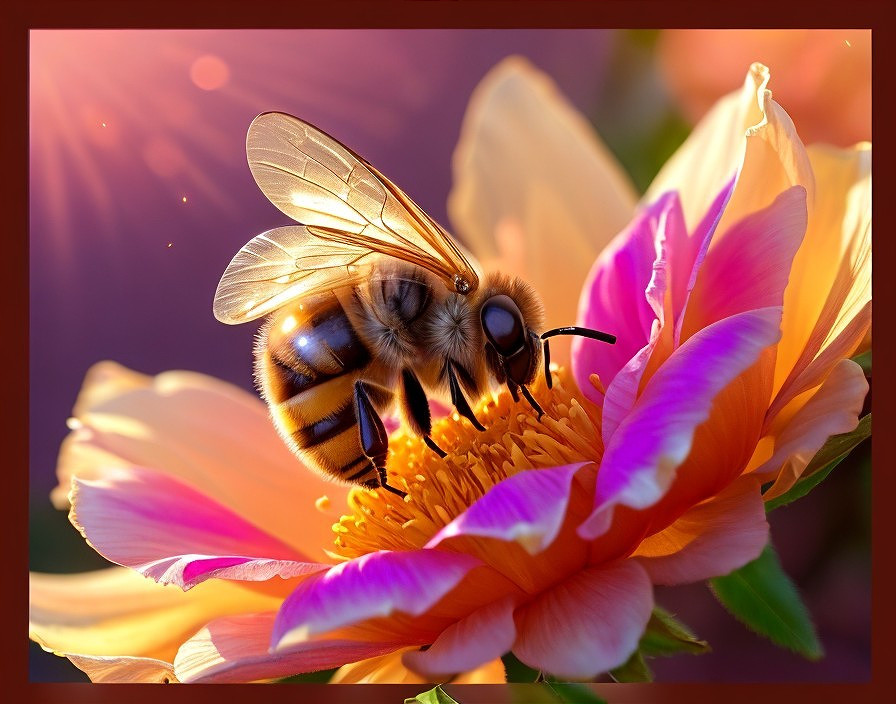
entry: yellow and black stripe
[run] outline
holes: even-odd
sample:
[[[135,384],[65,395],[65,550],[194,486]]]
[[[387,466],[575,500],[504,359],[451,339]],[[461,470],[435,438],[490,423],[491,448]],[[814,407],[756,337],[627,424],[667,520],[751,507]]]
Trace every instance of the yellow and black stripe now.
[[[321,470],[343,480],[374,487],[380,485],[378,471],[361,449],[352,386],[374,362],[370,351],[354,328],[342,304],[334,294],[280,311],[263,332],[258,351],[259,376],[275,422],[281,433],[301,456]]]

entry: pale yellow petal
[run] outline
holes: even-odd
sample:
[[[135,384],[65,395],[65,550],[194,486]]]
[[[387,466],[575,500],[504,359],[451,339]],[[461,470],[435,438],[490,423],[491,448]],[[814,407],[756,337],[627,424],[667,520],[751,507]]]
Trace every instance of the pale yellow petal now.
[[[161,660],[146,658],[122,656],[90,656],[68,653],[64,655],[80,669],[85,672],[93,683],[154,683],[165,684],[177,682],[172,664]]]
[[[448,203],[450,217],[459,235],[486,269],[496,269],[521,276],[535,286],[545,298],[548,327],[574,323],[580,289],[599,251],[630,221],[636,200],[634,189],[610,152],[600,141],[590,124],[571,106],[548,77],[520,57],[510,57],[490,71],[475,90],[463,122],[460,139],[453,158],[454,184]]]
[[[675,190],[679,192],[687,224],[692,227],[700,220],[723,185],[737,173],[743,161],[746,129],[761,122],[763,116],[757,100],[757,92],[766,88],[769,72],[758,64],[751,68],[741,89],[733,92],[718,100],[697,125],[685,141],[660,170],[643,197],[645,203],[654,202],[662,193]]]
[[[152,377],[129,369],[111,360],[95,363],[87,372],[73,409],[73,416],[76,417],[84,413],[89,409],[100,405],[104,402],[130,390],[149,387],[152,382]]]
[[[116,568],[77,574],[53,574],[31,573],[30,578],[30,605],[29,636],[46,649],[62,654],[122,656],[143,656],[171,662],[181,643],[206,622],[219,616],[278,607],[282,599],[261,594],[230,582],[211,580],[185,592],[174,586],[163,586],[128,569]]]
[[[102,363],[89,371],[77,403],[73,429],[61,446],[57,469],[59,484],[51,496],[58,507],[67,509],[72,477],[95,479],[98,468],[125,468],[136,465],[166,472],[186,482],[302,552],[311,560],[329,561],[324,552],[334,541],[331,525],[337,521],[349,489],[345,486],[327,481],[303,465],[286,447],[271,423],[266,406],[257,397],[230,384],[199,373],[172,370],[153,377],[142,376],[113,363]],[[330,501],[317,502],[325,494]]]
[[[782,192],[794,184],[805,187],[810,205],[814,197],[814,185],[811,167],[804,148],[788,115],[772,98],[772,93],[768,88],[771,73],[763,64],[754,63],[750,68],[743,88],[719,100],[660,171],[643,198],[648,203],[667,190],[677,190],[681,198],[687,224],[692,227],[700,221],[712,201],[727,182],[737,174],[737,184],[717,231],[722,238],[727,227],[749,214],[767,206]]]
[[[782,332],[775,377],[775,392],[791,382],[831,345],[844,346],[844,335],[849,340],[838,354],[838,359],[853,354],[870,333],[871,268],[871,145],[864,142],[849,150],[823,146],[811,146],[808,151],[816,182],[816,200],[810,211],[806,236],[792,266],[790,282],[785,293]]]

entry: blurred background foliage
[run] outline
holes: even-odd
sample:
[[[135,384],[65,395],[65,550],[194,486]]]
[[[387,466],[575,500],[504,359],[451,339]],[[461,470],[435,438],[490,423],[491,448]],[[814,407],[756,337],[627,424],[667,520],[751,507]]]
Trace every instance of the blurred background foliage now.
[[[253,234],[283,222],[255,188],[245,164],[243,137],[252,116],[266,110],[285,110],[319,124],[362,153],[443,223],[450,180],[450,159],[469,94],[488,69],[507,54],[522,54],[547,73],[593,124],[641,193],[714,99],[739,87],[751,61],[769,64],[775,98],[790,112],[804,141],[824,141],[843,146],[870,137],[870,33],[835,31],[406,30],[402,31],[33,31],[31,46],[31,348],[29,554],[32,571],[73,573],[107,566],[48,500],[65,423],[86,369],[107,357],[149,374],[177,367],[204,371],[251,389],[249,352],[253,330],[225,330],[210,317],[210,301],[217,279],[232,254]],[[712,653],[651,661],[657,681],[863,681],[870,677],[870,442],[865,442],[806,498],[771,513],[772,538],[784,566],[804,595],[827,655],[816,663],[782,650],[743,628],[714,600],[705,584],[657,589],[657,601],[712,645]],[[87,680],[73,665],[31,644],[31,681]],[[510,678],[525,682],[532,672],[510,658]]]

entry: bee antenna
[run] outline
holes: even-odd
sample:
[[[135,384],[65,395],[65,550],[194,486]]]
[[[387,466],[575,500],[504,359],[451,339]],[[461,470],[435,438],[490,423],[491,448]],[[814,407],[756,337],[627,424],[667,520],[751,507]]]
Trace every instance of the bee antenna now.
[[[549,330],[541,334],[540,338],[544,343],[544,368],[546,384],[549,389],[552,388],[552,379],[549,367],[550,365],[550,351],[548,339],[558,335],[575,335],[597,340],[611,344],[615,344],[617,339],[614,335],[593,329],[575,326],[566,326]]]
[[[542,340],[559,335],[573,335],[585,337],[605,342],[609,344],[615,344],[617,339],[614,335],[593,329],[575,326],[566,326],[548,330],[540,335]]]

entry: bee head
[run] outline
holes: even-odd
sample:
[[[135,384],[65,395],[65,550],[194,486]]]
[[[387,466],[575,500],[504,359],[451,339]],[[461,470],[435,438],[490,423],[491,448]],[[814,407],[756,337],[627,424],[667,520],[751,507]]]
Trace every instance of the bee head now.
[[[485,337],[486,357],[492,372],[500,381],[506,380],[519,386],[530,383],[536,375],[540,348],[538,337],[530,333],[519,307],[513,299],[506,295],[494,295],[485,302],[480,311],[480,319]]]

